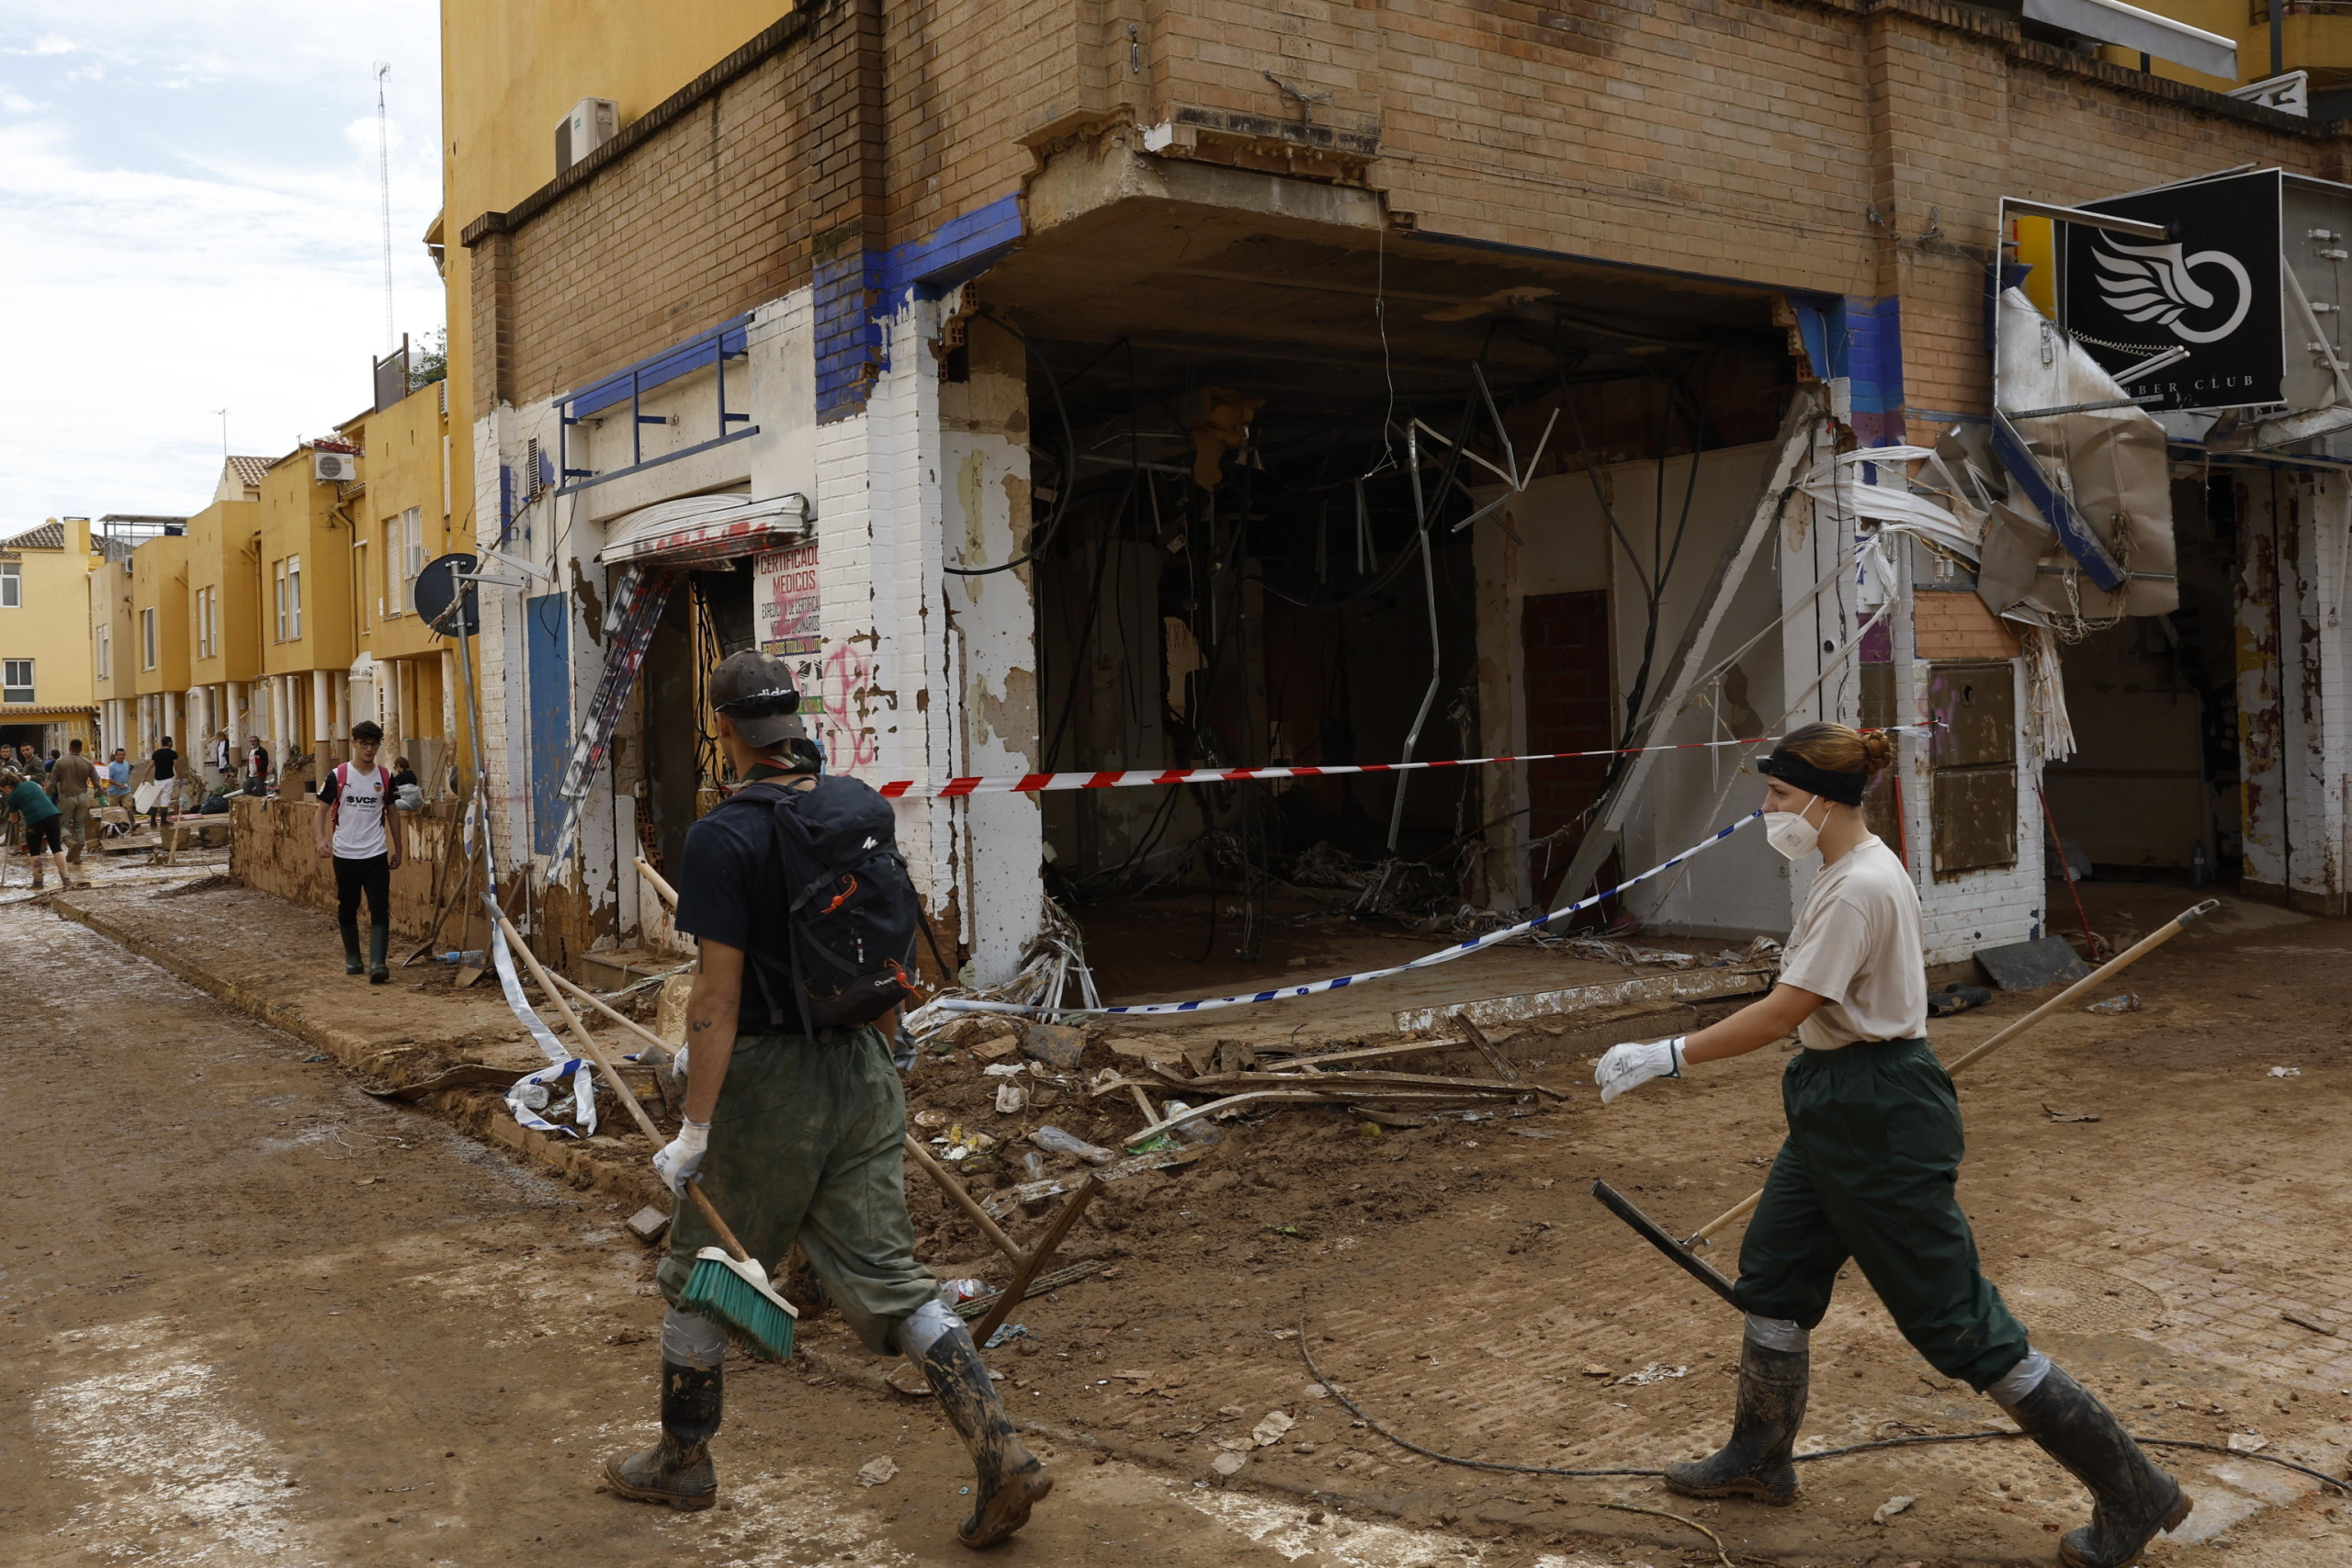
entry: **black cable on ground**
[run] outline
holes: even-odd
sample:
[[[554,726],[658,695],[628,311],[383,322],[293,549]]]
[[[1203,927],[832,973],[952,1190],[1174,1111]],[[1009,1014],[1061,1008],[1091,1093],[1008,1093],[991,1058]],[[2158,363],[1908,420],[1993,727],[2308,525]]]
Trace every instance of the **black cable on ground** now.
[[[1306,1317],[1302,1311],[1298,1337],[1302,1358],[1314,1380],[1374,1432],[1408,1451],[1451,1465],[1495,1472],[1563,1477],[1663,1477],[1664,1470],[1635,1468],[1564,1468],[1479,1460],[1449,1454],[1419,1445],[1385,1427],[1321,1371],[1309,1350]],[[2024,1438],[2022,1430],[1992,1428],[1962,1433],[1905,1436],[1792,1455],[1792,1462],[1801,1463],[1888,1449]],[[2198,1440],[2133,1436],[2142,1446],[2190,1450],[2221,1454],[2233,1459],[2260,1461],[2298,1473],[2350,1496],[2352,1485],[2323,1472],[2270,1454],[2245,1452]]]

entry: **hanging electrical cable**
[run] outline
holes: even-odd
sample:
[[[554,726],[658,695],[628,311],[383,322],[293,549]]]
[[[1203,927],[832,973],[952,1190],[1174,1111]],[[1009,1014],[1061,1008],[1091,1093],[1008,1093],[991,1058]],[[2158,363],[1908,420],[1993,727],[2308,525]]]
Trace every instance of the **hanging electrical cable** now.
[[[975,308],[976,316],[991,323],[1022,344],[1026,358],[1043,374],[1052,396],[1064,436],[1064,457],[1052,515],[1043,532],[1027,551],[1011,560],[983,569],[943,566],[945,574],[965,577],[982,577],[1011,570],[1035,560],[1049,548],[1066,516],[1075,490],[1078,449],[1060,386],[1051,370],[1023,331],[983,303]]]

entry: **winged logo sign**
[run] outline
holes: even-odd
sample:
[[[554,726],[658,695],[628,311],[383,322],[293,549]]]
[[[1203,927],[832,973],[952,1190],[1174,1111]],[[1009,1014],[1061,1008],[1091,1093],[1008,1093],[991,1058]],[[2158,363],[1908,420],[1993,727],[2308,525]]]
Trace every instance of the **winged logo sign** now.
[[[2274,170],[2208,179],[2084,205],[2087,210],[2165,224],[2173,237],[2164,242],[2062,224],[2057,260],[2062,323],[2103,367],[2113,373],[2177,349],[2185,355],[2157,373],[2132,380],[2132,392],[2160,394],[2154,409],[2211,409],[2274,404],[2282,400],[2285,371],[2279,254],[2281,175]]]

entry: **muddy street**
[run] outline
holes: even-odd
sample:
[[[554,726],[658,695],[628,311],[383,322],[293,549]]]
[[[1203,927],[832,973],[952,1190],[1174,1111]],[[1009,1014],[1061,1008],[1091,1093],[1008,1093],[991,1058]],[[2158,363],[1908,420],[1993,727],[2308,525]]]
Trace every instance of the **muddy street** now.
[[[336,1065],[23,899],[21,881],[0,910],[0,1005],[8,1078],[0,1365],[12,1419],[0,1426],[0,1560],[14,1564],[469,1564],[536,1558],[609,1564],[949,1563],[971,1559],[952,1539],[967,1478],[960,1450],[928,1408],[797,1364],[729,1370],[721,1510],[692,1517],[621,1502],[597,1491],[600,1458],[651,1433],[659,1309],[646,1256],[607,1201],[548,1182],[422,1112],[369,1100]],[[1046,1442],[1061,1483],[1048,1508],[993,1561],[1189,1565],[1317,1561],[1386,1568],[1432,1561],[1522,1562],[1530,1555],[1374,1519],[1356,1525],[1285,1499],[1222,1492]],[[890,1479],[865,1486],[859,1472],[878,1460]]]
[[[7,1562],[473,1563],[555,1550],[584,1563],[957,1563],[964,1456],[925,1404],[889,1392],[838,1318],[813,1302],[789,1367],[729,1365],[720,1512],[675,1516],[600,1494],[597,1461],[650,1434],[660,1303],[615,1192],[457,1130],[495,1122],[370,1099],[339,1049],[385,1062],[434,1032],[494,1056],[492,995],[430,976],[373,992],[335,974],[326,918],[187,869],[103,867],[83,916],[303,1031],[282,1034],[18,892],[0,897],[0,1002],[12,1088],[0,1310],[16,1421],[0,1429],[0,1465],[29,1481],[0,1500]],[[1804,1495],[1789,1509],[1675,1499],[1645,1475],[1579,1477],[1445,1463],[1388,1439],[1502,1466],[1645,1471],[1713,1447],[1727,1415],[1737,1323],[1586,1197],[1603,1176],[1667,1224],[1688,1227],[1745,1195],[1781,1136],[1772,1049],[1602,1111],[1590,1092],[1590,1041],[1528,1029],[1502,1043],[1561,1102],[1498,1118],[1385,1127],[1328,1109],[1231,1122],[1207,1157],[1109,1188],[1064,1250],[1095,1275],[1022,1304],[1023,1335],[988,1358],[1060,1486],[999,1562],[1520,1568],[1718,1562],[1702,1528],[1744,1562],[1939,1567],[2047,1562],[2086,1500],[2037,1450],[2008,1440],[1878,1450],[1804,1465]],[[2162,1568],[2296,1568],[2344,1560],[2347,1502],[2264,1454],[2341,1476],[2352,1447],[2352,1278],[2344,1269],[2345,1009],[2335,991],[2352,929],[2235,901],[2135,974],[2139,1012],[2064,1015],[1966,1079],[1966,1195],[1989,1270],[2043,1348],[2110,1401],[2136,1433],[2208,1447],[2165,1451],[2197,1509],[2149,1558]],[[1815,1337],[1815,1388],[1799,1453],[2002,1427],[1990,1404],[1925,1366],[1851,1278]],[[999,1114],[977,1049],[927,1054],[908,1087],[912,1107],[1014,1136],[1040,1113]],[[975,1230],[918,1183],[919,1255],[943,1275],[1004,1275]],[[2039,998],[2014,995],[1933,1027],[1947,1059],[2027,1011]],[[2115,886],[2098,893],[2103,926],[2146,929],[2178,899]],[[1125,1137],[1133,1113],[1110,1098],[1045,1112],[1099,1140]],[[594,1139],[599,1169],[637,1170],[640,1139]],[[1055,1210],[1041,1201],[1010,1213],[1015,1235],[1035,1236]],[[973,1185],[1001,1192],[1015,1172],[974,1162]]]

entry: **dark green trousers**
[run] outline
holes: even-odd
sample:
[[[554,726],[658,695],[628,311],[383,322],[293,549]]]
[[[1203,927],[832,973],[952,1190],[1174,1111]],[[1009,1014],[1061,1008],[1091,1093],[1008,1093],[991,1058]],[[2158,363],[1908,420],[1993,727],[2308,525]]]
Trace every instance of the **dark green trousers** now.
[[[797,1034],[740,1035],[715,1113],[699,1178],[704,1192],[751,1255],[775,1275],[797,1240],[851,1328],[876,1354],[889,1354],[896,1325],[936,1295],[936,1279],[916,1260],[901,1168],[906,1116],[901,1085],[880,1032],[870,1027],[835,1032],[831,1044]],[[670,1253],[656,1271],[659,1284],[673,1305],[692,1271],[698,1248],[718,1244],[695,1205],[682,1201],[674,1209]]]
[[[1939,1371],[1982,1391],[2011,1369],[2028,1351],[2027,1335],[1982,1271],[1970,1224],[1957,1201],[1954,1186],[1964,1146],[1962,1120],[1950,1078],[1923,1039],[1912,1039],[1799,1052],[1783,1075],[1783,1101],[1789,1130],[1741,1247],[1736,1301],[1747,1312],[1815,1327],[1827,1310],[1840,1267],[1854,1260],[1908,1341]]]

